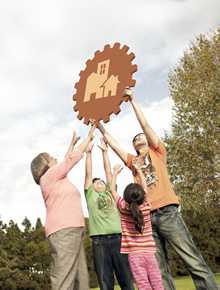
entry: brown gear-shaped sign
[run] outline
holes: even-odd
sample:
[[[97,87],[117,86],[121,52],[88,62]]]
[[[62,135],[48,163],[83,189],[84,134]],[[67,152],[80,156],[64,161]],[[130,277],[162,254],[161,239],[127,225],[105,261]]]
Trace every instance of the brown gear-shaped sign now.
[[[120,105],[123,101],[127,101],[128,97],[123,96],[124,89],[127,87],[133,87],[136,81],[132,78],[132,74],[137,71],[137,65],[131,63],[135,56],[132,52],[128,54],[129,47],[125,45],[120,49],[120,43],[115,43],[112,48],[110,45],[105,45],[103,52],[97,51],[93,59],[87,61],[85,70],[80,72],[80,80],[75,85],[76,92],[73,97],[76,103],[74,107],[74,110],[79,112],[77,117],[80,119],[84,118],[84,123],[88,125],[91,119],[95,120],[96,123],[102,120],[108,122],[112,113],[118,114],[120,111]]]

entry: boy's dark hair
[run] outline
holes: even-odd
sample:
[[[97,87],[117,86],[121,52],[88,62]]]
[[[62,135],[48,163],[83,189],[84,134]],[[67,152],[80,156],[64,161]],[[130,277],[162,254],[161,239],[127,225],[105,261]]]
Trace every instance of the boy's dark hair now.
[[[133,137],[132,142],[133,144],[135,140],[139,135],[144,135],[144,133],[142,132],[137,134]]]
[[[94,182],[99,180],[104,182],[105,183],[101,178],[96,178],[98,177],[92,179],[92,183],[94,183]]]
[[[124,191],[124,197],[125,201],[129,204],[129,206],[133,220],[134,220],[136,230],[140,233],[142,233],[144,228],[144,220],[143,215],[140,209],[139,210],[139,205],[140,205],[144,202],[145,196],[145,192],[142,187],[142,186],[136,183],[132,183],[128,185],[127,186]]]
[[[34,179],[34,180],[39,186],[40,180],[40,179],[46,172],[49,168],[48,163],[49,165],[49,159],[48,161],[49,155],[49,154],[45,152],[39,154],[32,160],[31,165],[31,169],[32,175]]]

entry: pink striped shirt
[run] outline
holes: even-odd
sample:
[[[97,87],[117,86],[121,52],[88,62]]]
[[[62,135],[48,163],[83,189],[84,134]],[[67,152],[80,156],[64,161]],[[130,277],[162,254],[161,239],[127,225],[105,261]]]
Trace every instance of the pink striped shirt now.
[[[152,234],[152,229],[150,217],[150,207],[146,201],[141,205],[140,204],[139,208],[142,212],[144,219],[144,228],[142,234],[138,232],[135,228],[135,224],[130,212],[129,207],[125,200],[119,196],[118,196],[116,201],[118,208],[120,212],[121,220],[122,233],[121,248],[121,253],[126,253],[126,254],[130,253],[141,252],[150,252],[155,253],[156,251],[155,243]]]

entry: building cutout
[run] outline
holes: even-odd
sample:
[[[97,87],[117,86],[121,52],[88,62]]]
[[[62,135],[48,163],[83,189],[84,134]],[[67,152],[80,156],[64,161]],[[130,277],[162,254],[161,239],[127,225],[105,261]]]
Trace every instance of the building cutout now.
[[[116,96],[118,83],[120,82],[117,76],[112,75],[108,78],[109,71],[110,59],[98,63],[97,68],[97,72],[95,72],[91,73],[87,79],[85,92],[84,101],[84,102],[88,102],[92,99],[98,99],[106,97],[115,96]]]

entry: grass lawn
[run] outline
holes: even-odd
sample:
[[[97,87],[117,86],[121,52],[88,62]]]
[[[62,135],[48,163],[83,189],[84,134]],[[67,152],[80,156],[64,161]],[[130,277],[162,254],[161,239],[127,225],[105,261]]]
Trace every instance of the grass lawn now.
[[[190,276],[186,276],[186,277],[177,278],[175,279],[176,289],[179,290],[195,290],[195,288],[192,281]],[[219,285],[220,285],[220,274],[216,274],[216,278]],[[120,288],[119,287],[115,287],[115,290],[120,290]],[[93,290],[97,290],[100,288],[96,288]]]

